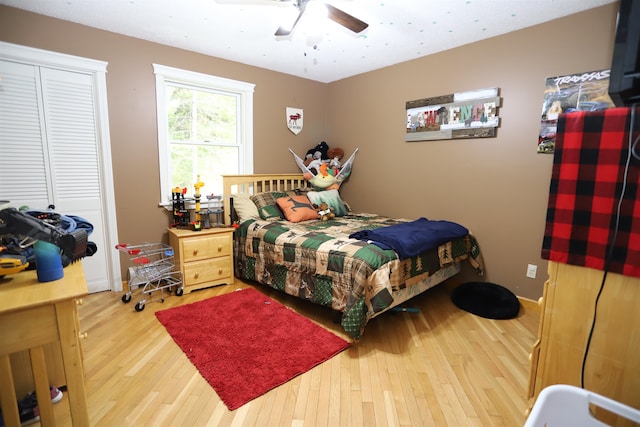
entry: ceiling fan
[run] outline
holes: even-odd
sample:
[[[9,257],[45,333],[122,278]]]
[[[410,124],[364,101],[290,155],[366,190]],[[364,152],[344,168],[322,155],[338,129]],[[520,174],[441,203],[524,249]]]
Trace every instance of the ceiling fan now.
[[[293,4],[298,10],[298,14],[293,24],[288,27],[280,26],[275,33],[275,36],[286,36],[292,33],[305,11],[308,4],[316,0],[217,0],[218,3],[232,3],[267,4],[274,5]],[[335,22],[358,34],[368,27],[368,24],[336,7],[324,2],[319,1],[325,6],[327,13],[327,17]]]
[[[327,3],[323,3],[327,10],[327,17],[335,22],[356,33],[359,33],[368,27],[368,24],[353,16]],[[279,27],[275,33],[276,36],[286,36],[292,33],[298,22],[305,12],[307,5],[311,0],[295,0],[295,5],[299,11],[298,16],[290,27]]]

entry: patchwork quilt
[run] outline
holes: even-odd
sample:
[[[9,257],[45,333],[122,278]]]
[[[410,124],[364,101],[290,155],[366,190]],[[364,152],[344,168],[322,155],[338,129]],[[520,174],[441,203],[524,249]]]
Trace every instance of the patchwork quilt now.
[[[356,340],[360,338],[369,319],[393,305],[394,293],[421,282],[443,268],[467,259],[481,276],[483,269],[479,246],[475,238],[469,234],[428,250],[414,257],[400,260],[395,252],[348,236],[359,231],[375,229],[408,222],[404,219],[393,219],[373,214],[359,213],[326,221],[316,220],[293,223],[283,221],[254,219],[246,221],[236,230],[234,242],[235,272],[237,277],[258,282],[300,298],[329,307],[342,313],[341,323],[345,331]]]

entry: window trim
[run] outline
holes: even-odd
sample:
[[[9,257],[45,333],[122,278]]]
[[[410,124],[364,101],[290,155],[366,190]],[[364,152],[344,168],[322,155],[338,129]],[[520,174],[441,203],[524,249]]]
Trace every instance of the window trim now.
[[[253,174],[253,96],[255,84],[210,75],[171,67],[158,64],[153,64],[154,73],[156,77],[156,93],[159,165],[160,169],[160,205],[171,208],[171,187],[169,170],[170,148],[166,118],[167,114],[165,101],[166,97],[165,88],[168,83],[183,84],[233,93],[239,95],[238,118],[240,122],[238,140],[240,158],[239,163],[241,174]]]

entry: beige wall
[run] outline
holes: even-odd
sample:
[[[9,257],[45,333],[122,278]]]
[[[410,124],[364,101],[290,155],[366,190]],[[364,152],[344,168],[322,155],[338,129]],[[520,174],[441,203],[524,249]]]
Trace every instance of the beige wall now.
[[[609,68],[612,54],[617,7],[616,3],[565,18],[333,83],[329,87],[329,143],[342,145],[348,154],[356,147],[360,148],[353,173],[340,192],[354,209],[412,218],[423,216],[432,219],[450,219],[465,225],[477,236],[487,267],[487,280],[506,286],[518,295],[535,299],[541,296],[548,263],[540,255],[545,224],[547,200],[553,155],[536,153],[545,78],[553,76]],[[501,122],[496,138],[443,141],[404,142],[405,101],[487,87],[499,87],[502,99]],[[527,263],[538,265],[537,279],[526,278]],[[473,280],[473,274],[463,278]]]
[[[351,154],[356,147],[360,148],[352,176],[343,186],[343,197],[356,209],[412,218],[450,219],[469,227],[478,238],[487,266],[487,280],[506,286],[519,295],[536,299],[541,295],[547,263],[540,258],[552,157],[535,153],[545,77],[610,67],[617,4],[613,4],[538,26],[333,83],[324,84],[143,41],[0,6],[0,40],[108,61],[107,77],[119,236],[122,242],[156,241],[165,238],[169,215],[158,207],[159,185],[153,63],[193,70],[256,84],[254,114],[255,172],[295,172],[297,168],[286,148],[290,147],[301,154],[322,140]],[[405,101],[494,86],[501,88],[501,124],[496,138],[452,141],[404,142]],[[285,106],[305,108],[304,130],[296,137],[284,125]],[[529,279],[524,276],[529,263],[538,265],[538,279]],[[463,279],[474,279],[468,271]]]

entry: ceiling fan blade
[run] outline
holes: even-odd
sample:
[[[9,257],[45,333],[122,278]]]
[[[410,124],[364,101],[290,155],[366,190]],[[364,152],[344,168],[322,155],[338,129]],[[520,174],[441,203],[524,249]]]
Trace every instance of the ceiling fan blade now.
[[[287,28],[280,26],[275,33],[275,36],[286,36],[292,33],[296,26],[298,22],[302,16],[304,12],[304,7],[299,7],[299,13],[297,17],[293,23],[289,28]]]
[[[368,27],[368,24],[341,10],[329,4],[325,4],[328,11],[328,18],[334,21],[348,29],[356,33],[359,33]]]

